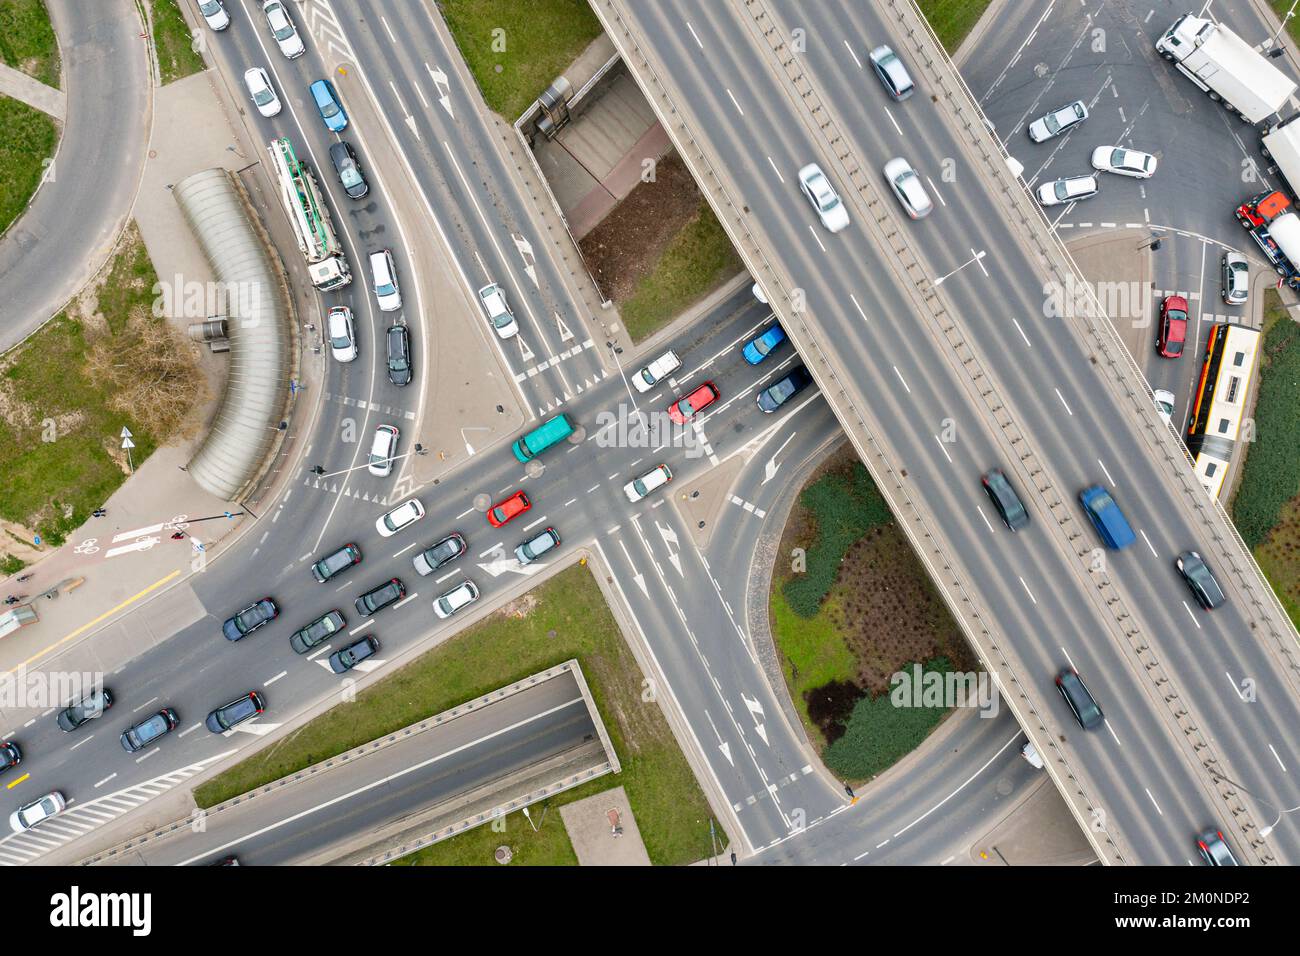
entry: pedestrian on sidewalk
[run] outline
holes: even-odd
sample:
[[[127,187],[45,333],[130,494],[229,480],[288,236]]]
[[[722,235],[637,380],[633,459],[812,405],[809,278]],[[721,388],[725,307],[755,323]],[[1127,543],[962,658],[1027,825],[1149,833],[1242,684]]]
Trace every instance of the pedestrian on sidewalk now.
[[[172,540],[181,540],[185,538],[185,533],[181,531],[176,531],[170,536]]]
[[[99,507],[92,512],[92,516],[97,518],[106,516],[106,511],[103,507]]]

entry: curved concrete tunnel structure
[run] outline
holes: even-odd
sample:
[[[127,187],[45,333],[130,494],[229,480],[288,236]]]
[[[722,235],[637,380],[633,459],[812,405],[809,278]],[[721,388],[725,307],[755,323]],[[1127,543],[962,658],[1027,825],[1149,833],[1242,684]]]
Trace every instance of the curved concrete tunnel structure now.
[[[260,464],[272,453],[288,398],[293,361],[291,335],[278,275],[258,229],[249,221],[242,195],[225,170],[213,168],[195,173],[175,185],[173,193],[217,280],[226,292],[230,365],[226,388],[207,436],[187,467],[191,476],[203,489],[226,500],[238,500],[258,476]]]

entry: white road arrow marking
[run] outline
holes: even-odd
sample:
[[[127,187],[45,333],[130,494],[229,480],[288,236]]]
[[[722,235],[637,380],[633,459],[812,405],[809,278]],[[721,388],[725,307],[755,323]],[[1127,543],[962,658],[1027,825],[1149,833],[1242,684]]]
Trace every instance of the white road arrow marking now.
[[[520,565],[515,555],[507,555],[502,545],[497,545],[487,553],[492,556],[490,561],[477,563],[480,569],[490,574],[495,578],[506,572],[513,572],[527,577],[546,565],[538,561],[526,566]]]
[[[526,272],[536,288],[540,288],[535,268],[535,257],[530,242],[518,234],[511,234],[512,239],[524,262]]]
[[[759,718],[765,716],[764,710],[760,702],[756,699],[751,699],[745,696],[743,691],[741,695],[744,703],[751,714],[755,722],[755,729],[758,734],[765,744],[769,744],[764,723]]]
[[[521,353],[521,360],[527,363],[532,361],[535,357],[533,352],[529,349],[525,343],[522,335],[516,335],[516,339],[520,347]]]
[[[714,732],[718,742],[718,746],[724,757],[733,768],[734,766],[734,761],[731,755],[729,743],[723,741],[707,709],[706,708],[705,713]]]
[[[438,92],[440,102],[450,117],[454,118],[454,114],[450,104],[449,93],[449,84],[446,73],[441,70],[435,70],[425,63],[426,69]]]
[[[679,555],[675,550],[679,540],[674,529],[669,526],[663,525],[656,521],[656,526],[669,551],[669,560],[680,577],[684,578],[684,573]]]
[[[644,575],[639,572],[633,563],[629,553],[622,539],[620,537],[619,542],[629,566],[631,566],[634,573],[633,579],[642,592],[644,596],[648,598],[648,589],[646,585]]]
[[[278,723],[245,722],[237,725],[224,733],[222,737],[228,737],[237,732],[248,733],[257,736],[264,736],[278,729],[282,724]]]
[[[776,457],[781,453],[798,432],[793,432],[782,444],[765,464],[765,476],[762,483],[764,485],[774,478],[778,471],[780,466],[776,461]]]

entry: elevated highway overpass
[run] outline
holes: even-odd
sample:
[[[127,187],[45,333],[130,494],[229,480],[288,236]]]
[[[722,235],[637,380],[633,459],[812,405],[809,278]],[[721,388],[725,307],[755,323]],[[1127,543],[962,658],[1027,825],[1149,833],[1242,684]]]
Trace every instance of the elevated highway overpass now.
[[[1074,813],[1106,863],[1181,863],[1193,859],[1196,831],[1219,825],[1247,863],[1300,861],[1300,834],[1280,810],[1300,803],[1292,774],[1300,759],[1292,730],[1300,723],[1300,672],[1294,628],[1221,509],[1200,490],[1181,444],[1152,409],[1150,390],[1094,298],[1063,316],[1049,315],[1048,301],[1085,281],[1031,198],[942,48],[910,1],[803,5],[791,0],[662,0],[653,4],[592,0],[595,9],[796,345],[953,611],[1039,750]],[[1140,536],[1125,552],[1106,552],[1078,508],[1077,491],[1096,482],[1111,488]],[[853,223],[837,236],[823,231],[798,190],[796,170],[817,161],[838,186]],[[879,169],[900,154],[924,175],[938,202],[929,220],[910,224],[888,192]],[[1206,556],[1229,593],[1229,604],[1209,615],[1191,607],[1173,568],[1174,555],[1189,548]],[[994,524],[978,476],[992,466],[1003,466],[1026,500],[1033,524],[1016,536]],[[1079,731],[1052,687],[1054,675],[1068,665],[1082,674],[1108,715],[1104,729]],[[910,101],[892,104],[870,71],[866,52],[886,42],[907,60],[920,89]]]

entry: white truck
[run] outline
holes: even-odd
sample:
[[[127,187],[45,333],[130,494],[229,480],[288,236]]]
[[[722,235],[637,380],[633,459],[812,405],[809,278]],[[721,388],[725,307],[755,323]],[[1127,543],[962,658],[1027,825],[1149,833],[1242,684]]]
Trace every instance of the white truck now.
[[[268,148],[272,168],[281,200],[291,224],[300,250],[306,258],[310,280],[315,287],[324,291],[336,290],[351,284],[352,275],[313,174],[308,166],[298,160],[288,138],[272,140]]]
[[[1213,100],[1222,102],[1229,111],[1237,113],[1244,122],[1258,124],[1279,111],[1296,88],[1295,84],[1225,25],[1189,14],[1179,17],[1154,45],[1160,55],[1170,61]]]
[[[1285,181],[1293,196],[1300,196],[1300,123],[1293,122],[1300,114],[1280,124],[1270,127],[1261,138],[1261,152],[1269,159]]]

